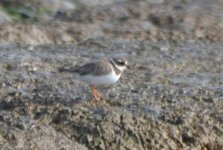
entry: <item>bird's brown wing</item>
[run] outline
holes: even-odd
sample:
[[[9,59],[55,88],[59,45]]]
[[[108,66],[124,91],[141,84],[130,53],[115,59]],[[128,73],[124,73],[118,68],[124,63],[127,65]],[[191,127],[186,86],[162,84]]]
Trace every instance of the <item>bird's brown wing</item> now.
[[[75,72],[76,72],[81,75],[88,75],[86,74],[99,75],[107,74],[111,71],[111,67],[110,63],[103,61],[99,61],[101,62],[90,63],[85,65],[78,68],[76,68]]]

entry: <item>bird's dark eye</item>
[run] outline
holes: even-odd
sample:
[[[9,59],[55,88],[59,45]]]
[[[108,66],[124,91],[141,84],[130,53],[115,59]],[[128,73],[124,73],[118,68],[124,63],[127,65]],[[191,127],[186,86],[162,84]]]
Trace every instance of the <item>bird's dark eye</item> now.
[[[125,62],[121,60],[115,60],[115,61],[118,65],[123,66],[125,65]]]
[[[114,63],[120,66],[126,66],[127,65],[127,61],[125,59],[119,58],[114,58],[111,60],[115,62]]]
[[[117,63],[122,66],[126,64],[125,63],[121,61]]]

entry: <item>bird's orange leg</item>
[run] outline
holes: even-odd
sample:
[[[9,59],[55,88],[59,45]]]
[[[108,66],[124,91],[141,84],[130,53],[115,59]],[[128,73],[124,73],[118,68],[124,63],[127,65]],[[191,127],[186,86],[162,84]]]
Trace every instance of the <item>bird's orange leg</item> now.
[[[95,86],[91,86],[92,93],[96,101],[99,101],[101,99],[101,95],[97,90]]]

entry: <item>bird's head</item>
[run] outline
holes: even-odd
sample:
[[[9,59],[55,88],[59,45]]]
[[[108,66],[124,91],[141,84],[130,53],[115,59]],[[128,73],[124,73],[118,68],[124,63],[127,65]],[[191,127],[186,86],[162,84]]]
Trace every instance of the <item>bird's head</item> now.
[[[112,58],[111,61],[121,72],[125,70],[127,66],[128,62],[127,59],[120,57],[114,57],[116,58]]]

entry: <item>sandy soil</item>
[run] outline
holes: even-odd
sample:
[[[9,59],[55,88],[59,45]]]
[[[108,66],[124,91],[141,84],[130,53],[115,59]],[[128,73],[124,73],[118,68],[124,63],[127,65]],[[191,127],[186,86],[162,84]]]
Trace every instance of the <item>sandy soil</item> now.
[[[167,1],[156,4],[146,1],[140,1],[116,2],[101,6],[87,7],[82,9],[56,16],[53,21],[27,22],[7,23],[0,25],[0,86],[1,90],[0,99],[0,149],[79,149],[162,149],[223,149],[223,140],[223,43],[222,1],[205,2],[197,0],[177,2]],[[118,83],[112,86],[99,88],[105,98],[105,103],[94,103],[88,86],[76,79],[74,74],[64,73],[58,73],[57,69],[62,66],[74,66],[105,57],[110,57],[120,55],[127,57],[129,61],[129,69],[125,71]]]

